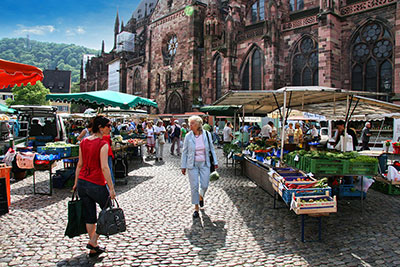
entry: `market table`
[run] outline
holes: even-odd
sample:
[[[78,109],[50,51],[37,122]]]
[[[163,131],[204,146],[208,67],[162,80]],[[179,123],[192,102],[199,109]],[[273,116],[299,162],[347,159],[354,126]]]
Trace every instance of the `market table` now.
[[[35,168],[34,167],[33,178],[33,188],[34,194],[47,195],[51,196],[52,195],[53,187],[52,170],[56,162],[58,161],[67,159],[68,160],[74,160],[80,158],[77,156],[73,157],[68,157],[50,161],[49,160],[49,164],[45,164],[44,166],[40,167],[39,168],[37,164]],[[49,172],[49,192],[37,192],[36,189],[36,178],[37,172]]]

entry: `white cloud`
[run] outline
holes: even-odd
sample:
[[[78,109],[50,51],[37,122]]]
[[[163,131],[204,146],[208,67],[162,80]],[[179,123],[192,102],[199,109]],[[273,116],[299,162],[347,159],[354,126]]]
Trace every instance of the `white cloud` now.
[[[79,27],[73,29],[69,28],[71,29],[66,29],[65,33],[66,33],[67,36],[75,36],[77,34],[82,35],[80,34],[84,34],[86,33],[85,29],[81,26],[77,26]]]
[[[20,28],[14,32],[18,33],[17,34],[23,35],[27,34],[38,35],[45,35],[49,33],[53,33],[56,30],[54,26],[50,25],[40,25],[28,27],[20,24],[19,24],[16,26]]]
[[[78,26],[76,30],[78,34],[82,34],[86,33],[86,32],[83,27],[79,26]]]

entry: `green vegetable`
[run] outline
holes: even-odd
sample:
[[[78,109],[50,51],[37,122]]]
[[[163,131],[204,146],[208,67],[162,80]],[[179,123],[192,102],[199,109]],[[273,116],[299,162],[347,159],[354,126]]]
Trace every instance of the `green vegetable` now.
[[[210,181],[215,181],[219,179],[220,177],[220,176],[217,171],[215,171],[211,173],[210,176]]]

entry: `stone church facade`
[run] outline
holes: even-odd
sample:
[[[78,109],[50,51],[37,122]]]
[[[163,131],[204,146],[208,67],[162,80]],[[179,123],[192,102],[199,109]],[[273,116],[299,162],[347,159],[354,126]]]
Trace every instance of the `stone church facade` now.
[[[81,91],[107,90],[107,66],[116,60],[120,61],[120,91],[156,100],[160,108],[152,113],[184,113],[212,103],[230,90],[273,90],[286,86],[310,86],[315,85],[356,90],[387,93],[380,99],[394,101],[400,94],[400,13],[398,9],[399,2],[392,0],[290,0],[286,1],[274,0],[212,0],[206,1],[160,0],[156,2],[142,2],[139,6],[145,7],[144,17],[138,18],[137,11],[125,26],[119,24],[118,15],[115,24],[115,36],[122,31],[135,32],[135,49],[131,51],[116,51],[116,38],[114,48],[109,54],[102,51],[100,56],[91,59],[86,66],[86,79],[81,79]]]

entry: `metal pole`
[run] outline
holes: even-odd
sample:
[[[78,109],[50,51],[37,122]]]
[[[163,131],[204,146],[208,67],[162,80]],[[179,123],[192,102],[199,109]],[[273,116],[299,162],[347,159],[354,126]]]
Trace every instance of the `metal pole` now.
[[[281,153],[280,157],[281,163],[283,162],[283,158],[284,144],[284,137],[285,132],[284,129],[286,122],[286,91],[284,91],[284,99],[283,104],[282,117],[281,134]]]
[[[347,137],[346,139],[347,135],[347,125],[348,127],[347,115],[349,111],[349,95],[347,95],[346,112],[346,118],[344,131],[344,135],[342,145],[342,151],[346,151]]]

